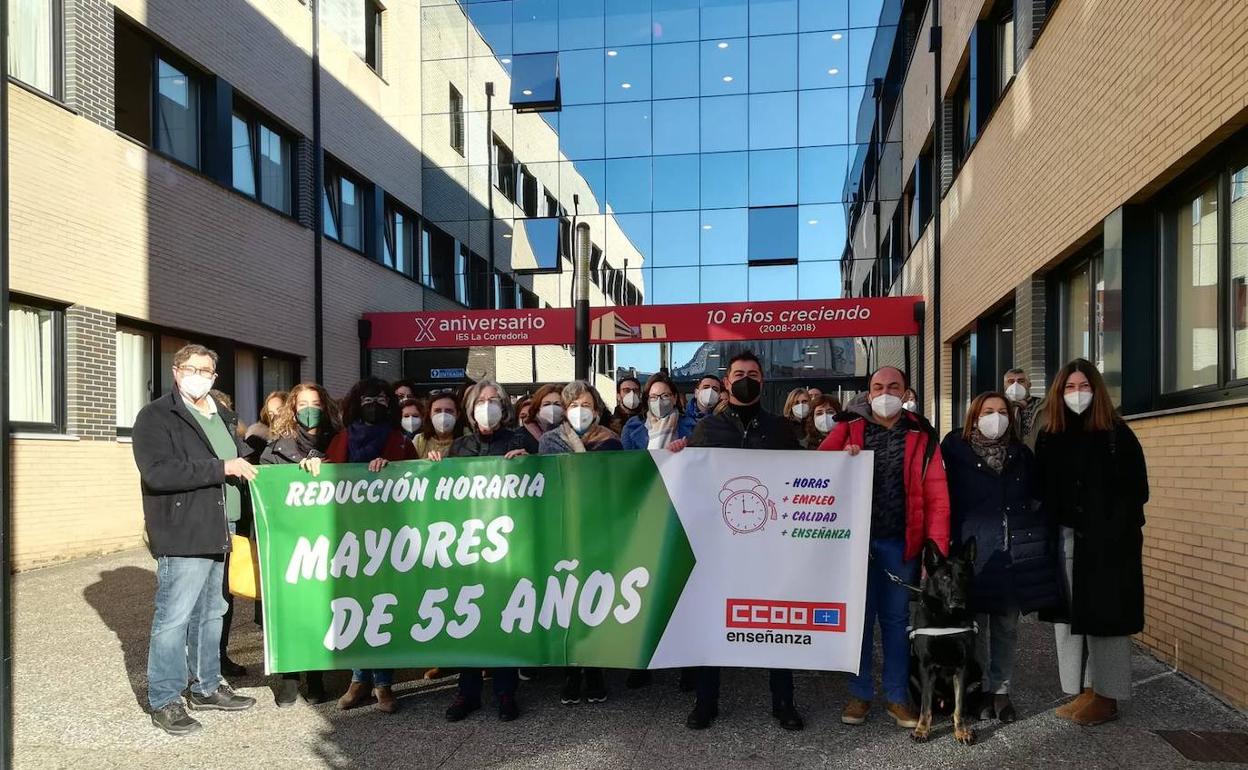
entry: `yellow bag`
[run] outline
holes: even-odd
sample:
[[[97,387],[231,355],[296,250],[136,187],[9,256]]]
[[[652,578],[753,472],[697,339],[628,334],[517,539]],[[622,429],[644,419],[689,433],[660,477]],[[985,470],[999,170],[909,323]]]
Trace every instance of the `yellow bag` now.
[[[238,535],[232,535],[232,549],[229,560],[228,584],[230,593],[236,596],[256,600],[260,599],[260,582],[257,547],[256,543],[248,538]]]

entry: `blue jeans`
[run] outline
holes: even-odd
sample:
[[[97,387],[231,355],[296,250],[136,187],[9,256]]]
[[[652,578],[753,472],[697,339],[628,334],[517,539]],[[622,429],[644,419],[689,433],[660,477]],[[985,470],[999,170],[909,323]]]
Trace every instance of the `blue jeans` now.
[[[201,696],[215,693],[222,681],[220,671],[220,644],[222,622],[227,606],[222,589],[224,578],[224,558],[159,556],[157,560],[157,585],[148,660],[149,704],[155,710],[179,700],[189,681],[195,680],[192,690]]]
[[[878,616],[882,636],[884,695],[890,703],[908,704],[909,642],[907,630],[910,620],[909,607],[910,593],[888,579],[885,570],[913,585],[918,581],[919,560],[904,561],[904,538],[872,539],[869,546],[870,555],[865,606],[864,627],[859,674],[850,679],[849,690],[852,696],[869,701],[875,696],[872,670],[874,643],[874,626]]]
[[[352,670],[352,682],[368,683],[370,679],[374,687],[389,687],[393,685],[394,670],[390,669],[379,669],[375,670]]]

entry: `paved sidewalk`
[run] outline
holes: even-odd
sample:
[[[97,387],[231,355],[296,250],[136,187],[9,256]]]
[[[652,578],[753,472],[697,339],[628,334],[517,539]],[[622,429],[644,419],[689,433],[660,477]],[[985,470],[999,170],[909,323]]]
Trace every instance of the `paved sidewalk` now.
[[[765,676],[754,670],[727,674],[720,718],[711,730],[695,734],[682,725],[693,698],[676,691],[674,672],[657,672],[655,683],[642,691],[625,691],[622,674],[611,676],[611,701],[597,706],[560,707],[557,696],[558,678],[554,671],[521,686],[522,719],[509,725],[498,723],[490,704],[468,721],[451,726],[441,716],[451,696],[448,683],[405,682],[398,685],[403,711],[390,717],[367,708],[343,714],[332,704],[276,709],[265,676],[252,674],[234,683],[261,701],[255,710],[241,714],[203,714],[204,730],[191,738],[172,739],[152,727],[144,710],[146,651],[154,586],[151,558],[138,550],[17,575],[15,586],[16,765],[25,768],[302,768],[324,766],[349,768],[518,767],[623,768],[895,767],[1036,768],[1197,768],[1150,731],[1159,729],[1248,730],[1248,720],[1147,655],[1137,654],[1135,662],[1136,697],[1120,722],[1085,730],[1058,720],[1051,712],[1060,699],[1050,625],[1023,623],[1015,698],[1021,719],[1010,727],[981,722],[977,746],[959,747],[942,723],[932,744],[917,745],[875,710],[866,725],[849,729],[838,722],[846,691],[842,674],[799,674],[798,702],[809,723],[804,733],[785,733],[770,719]],[[237,603],[232,655],[254,672],[261,670],[261,640],[249,602]],[[331,691],[342,692],[347,677],[330,678]]]

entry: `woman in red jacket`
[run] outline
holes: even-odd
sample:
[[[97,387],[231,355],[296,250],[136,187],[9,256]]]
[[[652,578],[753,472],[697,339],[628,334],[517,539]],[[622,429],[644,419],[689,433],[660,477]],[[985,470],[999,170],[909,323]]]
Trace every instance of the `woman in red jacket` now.
[[[868,400],[839,415],[837,424],[818,449],[826,451],[844,450],[856,456],[861,449],[872,449],[874,466],[868,575],[860,671],[849,683],[851,697],[842,714],[842,723],[856,725],[865,722],[874,694],[872,668],[874,623],[879,618],[883,651],[883,681],[887,712],[899,726],[909,729],[917,725],[917,714],[910,703],[908,681],[909,657],[909,591],[889,580],[888,572],[913,585],[918,580],[920,552],[926,540],[931,540],[947,555],[950,535],[949,498],[939,441],[931,425],[922,417],[901,407],[908,383],[904,374],[894,367],[882,367],[871,376]]]
[[[376,377],[357,382],[343,402],[343,430],[336,435],[327,448],[325,461],[333,463],[368,463],[369,471],[378,472],[390,462],[416,459],[415,447],[406,438],[400,426],[398,401],[389,391],[389,385]],[[378,709],[384,713],[393,713],[399,709],[392,691],[393,669],[353,670],[350,688],[339,700],[339,708],[344,710],[363,705],[371,696],[376,698]]]

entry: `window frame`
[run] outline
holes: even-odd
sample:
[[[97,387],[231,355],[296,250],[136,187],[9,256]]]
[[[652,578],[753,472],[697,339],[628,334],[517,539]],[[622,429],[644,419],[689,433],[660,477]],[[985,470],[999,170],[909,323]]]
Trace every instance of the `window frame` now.
[[[423,244],[423,219],[409,208],[391,196],[386,195],[383,216],[383,240],[382,247],[378,254],[380,264],[398,273],[414,280],[420,281],[425,272],[422,264]],[[388,252],[397,261],[395,238],[396,233],[395,213],[403,215],[405,222],[405,229],[410,229],[411,248],[409,270],[404,270],[395,265],[386,264],[385,256]]]
[[[957,430],[965,423],[966,411],[974,398],[974,384],[977,361],[976,362],[977,335],[973,330],[955,339],[951,346],[952,380],[952,429]]]
[[[52,398],[52,420],[48,422],[19,421],[9,418],[10,435],[21,433],[63,435],[67,434],[67,344],[65,312],[67,308],[65,304],[10,292],[8,305],[10,312],[15,305],[48,312],[52,316],[53,358],[51,364]],[[11,333],[12,327],[7,316],[4,320],[6,335]],[[6,340],[8,355],[12,355],[12,340]],[[6,404],[6,416],[12,414],[11,404]],[[9,398],[12,398],[13,389],[9,388]],[[5,366],[9,366],[9,361],[2,361]]]
[[[250,146],[251,164],[255,190],[254,195],[241,190],[234,184],[232,146],[230,159],[231,177],[229,187],[234,191],[274,212],[284,216],[297,219],[299,214],[296,182],[300,172],[298,161],[297,142],[293,133],[244,99],[236,97],[231,112],[231,123],[236,116],[247,124]],[[260,141],[262,127],[279,137],[283,144],[286,157],[286,197],[290,204],[290,211],[285,211],[264,200],[265,190],[262,179]]]
[[[118,332],[125,331],[146,336],[148,340],[147,361],[150,378],[147,383],[147,404],[158,396],[160,356],[160,332],[148,326],[132,322],[119,317],[114,327],[114,341]],[[132,436],[133,425],[120,425],[119,416],[115,409],[114,420],[114,428],[118,437]],[[122,379],[118,360],[114,358],[114,402],[116,402]]]
[[[465,102],[462,94],[453,83],[448,83],[449,90],[448,97],[449,141],[451,148],[462,157],[465,157],[465,143],[466,127]]]
[[[1088,330],[1089,340],[1088,360],[1095,364],[1103,360],[1103,351],[1104,320],[1098,337],[1095,323],[1098,302],[1097,293],[1098,278],[1105,280],[1104,252],[1098,233],[1098,238],[1057,269],[1053,275],[1057,316],[1054,332],[1056,336],[1053,347],[1054,371],[1074,359],[1074,351],[1068,349],[1071,304],[1070,289],[1073,277],[1082,270],[1087,269],[1087,295],[1084,299],[1087,303],[1091,325]],[[1101,303],[1102,320],[1104,317],[1104,299]]]
[[[150,112],[150,148],[162,156],[184,166],[200,172],[204,170],[204,86],[206,78],[203,71],[192,65],[186,59],[154,41],[149,36],[148,40],[151,50],[151,84],[149,108]],[[160,89],[160,65],[162,61],[180,72],[189,79],[188,87],[193,85],[195,97],[194,121],[195,133],[195,151],[196,157],[193,163],[178,157],[160,146],[160,125],[159,102],[161,98]]]
[[[384,19],[386,8],[375,0],[363,0],[364,4],[365,43],[366,51],[363,61],[379,76],[383,76],[384,68]]]
[[[324,164],[324,192],[327,197],[335,231],[335,236],[325,232],[325,222],[322,223],[322,236],[354,252],[365,255],[365,231],[368,226],[368,207],[364,204],[372,184],[339,162],[326,157]],[[341,184],[344,179],[352,183],[357,190],[358,206],[360,210],[360,246],[351,245],[343,239],[342,216],[342,189]],[[325,207],[323,201],[317,204]]]
[[[66,39],[65,0],[45,0],[50,7],[49,12],[51,22],[50,39],[51,57],[51,91],[46,91],[39,86],[22,79],[6,69],[10,79],[15,83],[59,102],[63,102],[65,95],[67,44]],[[9,42],[10,52],[14,44],[14,38],[10,35]],[[13,12],[10,8],[8,18],[12,20]]]

